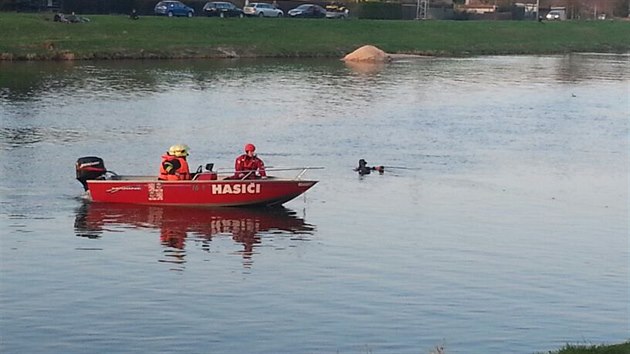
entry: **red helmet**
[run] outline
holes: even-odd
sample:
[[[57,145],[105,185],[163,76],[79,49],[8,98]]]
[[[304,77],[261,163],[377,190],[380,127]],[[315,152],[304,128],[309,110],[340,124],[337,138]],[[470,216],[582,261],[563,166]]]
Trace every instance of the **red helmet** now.
[[[254,145],[250,143],[246,144],[244,148],[245,152],[251,151],[255,151],[255,149],[256,149]]]

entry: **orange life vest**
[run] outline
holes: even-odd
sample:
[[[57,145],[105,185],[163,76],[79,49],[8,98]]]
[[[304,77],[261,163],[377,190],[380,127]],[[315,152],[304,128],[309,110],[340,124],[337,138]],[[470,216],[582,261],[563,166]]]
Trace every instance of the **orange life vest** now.
[[[159,179],[172,181],[173,180],[190,180],[191,178],[188,163],[184,157],[178,157],[166,154],[162,156],[162,161],[160,165],[160,170]],[[169,162],[177,160],[179,166],[174,173],[167,171],[164,166],[165,162]],[[177,165],[177,163],[174,164]]]

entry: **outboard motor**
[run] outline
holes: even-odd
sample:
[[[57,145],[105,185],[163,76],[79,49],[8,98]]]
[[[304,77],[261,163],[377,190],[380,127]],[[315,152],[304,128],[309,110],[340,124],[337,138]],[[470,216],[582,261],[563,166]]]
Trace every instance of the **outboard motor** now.
[[[105,167],[103,159],[93,156],[86,157],[82,157],[77,160],[75,168],[76,170],[76,178],[83,186],[85,191],[89,190],[88,189],[87,180],[104,179],[105,175],[107,171]]]

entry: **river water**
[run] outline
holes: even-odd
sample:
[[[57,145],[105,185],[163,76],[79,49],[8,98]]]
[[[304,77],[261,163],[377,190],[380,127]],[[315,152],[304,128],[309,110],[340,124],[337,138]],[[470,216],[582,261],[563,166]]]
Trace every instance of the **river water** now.
[[[384,66],[348,66],[336,60],[307,60],[0,63],[0,144],[2,175],[0,182],[0,352],[8,353],[429,353],[443,346],[446,353],[532,353],[558,349],[568,343],[593,344],[621,342],[630,338],[628,206],[630,63],[628,55],[575,54],[564,56],[527,56],[406,59]],[[305,175],[321,182],[281,210],[191,209],[88,204],[81,199],[82,186],[74,179],[74,162],[80,156],[102,156],[108,169],[125,174],[156,174],[161,154],[173,143],[189,144],[191,167],[209,162],[228,170],[246,142],[255,143],[265,164],[275,167],[322,166]],[[360,177],[352,170],[362,157],[372,165],[386,165],[386,173]]]

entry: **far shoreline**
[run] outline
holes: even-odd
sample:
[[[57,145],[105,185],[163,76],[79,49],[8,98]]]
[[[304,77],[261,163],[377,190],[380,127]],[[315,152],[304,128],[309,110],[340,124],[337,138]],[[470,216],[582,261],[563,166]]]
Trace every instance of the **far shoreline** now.
[[[233,49],[217,48],[215,53],[195,53],[191,50],[187,53],[176,52],[170,53],[158,53],[141,51],[126,53],[119,51],[103,51],[83,53],[78,54],[68,50],[60,51],[51,50],[44,53],[35,52],[29,53],[14,53],[0,52],[0,62],[55,61],[59,62],[68,61],[96,61],[153,60],[228,60],[285,59],[319,59],[342,60],[344,55],[350,52],[336,54],[308,53],[301,53],[293,55],[280,54],[276,55],[255,55],[249,51],[239,52]],[[593,50],[560,52],[523,52],[519,51],[511,52],[504,51],[498,52],[475,53],[471,52],[459,53],[386,52],[393,62],[404,60],[418,60],[434,58],[459,58],[489,56],[547,56],[577,54],[630,55],[630,49],[624,52],[612,51],[597,51]]]
[[[261,59],[265,58],[286,59],[314,58],[339,59],[363,45],[370,44],[382,49],[396,59],[436,57],[466,57],[496,55],[557,55],[573,53],[603,53],[630,54],[630,20],[537,22],[533,21],[405,21],[349,19],[340,20],[260,19],[255,18],[227,19],[196,17],[190,19],[147,16],[135,21],[123,15],[87,15],[91,22],[72,24],[53,22],[50,13],[25,14],[21,13],[0,13],[0,31],[4,34],[0,42],[0,61],[30,61],[208,59]]]

